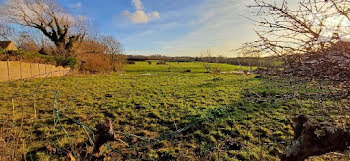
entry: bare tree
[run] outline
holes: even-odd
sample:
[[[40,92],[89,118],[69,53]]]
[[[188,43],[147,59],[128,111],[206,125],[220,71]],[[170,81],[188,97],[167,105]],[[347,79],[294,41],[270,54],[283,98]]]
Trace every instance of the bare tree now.
[[[100,40],[101,42],[105,47],[105,53],[111,56],[112,60],[112,65],[115,72],[118,71],[120,71],[124,69],[124,65],[126,62],[126,58],[122,53],[122,48],[121,43],[111,36],[101,36]]]
[[[84,20],[81,18],[76,18],[69,13],[64,11],[54,0],[7,0],[1,8],[1,13],[7,22],[21,25],[37,29],[50,39],[57,47],[61,51],[71,50],[74,44],[79,41],[83,40],[86,34],[86,27],[83,22]]]
[[[40,48],[35,42],[32,38],[30,34],[28,32],[22,31],[24,32],[20,32],[15,41],[18,48],[26,51],[32,51],[37,52],[41,49]]]
[[[109,36],[101,36],[101,43],[106,46],[106,53],[109,54],[114,54],[112,55],[121,54],[122,52],[122,48],[121,43],[114,38],[115,37]]]
[[[200,56],[202,60],[201,60],[203,63],[203,65],[207,73],[210,73],[211,71],[211,67],[212,69],[211,65],[212,61],[211,63],[212,59],[211,61],[212,57],[211,52],[208,48],[208,50],[202,51],[200,52]]]
[[[9,40],[9,38],[13,33],[13,32],[12,28],[11,28],[8,26],[1,24],[0,25],[0,38],[7,40]]]

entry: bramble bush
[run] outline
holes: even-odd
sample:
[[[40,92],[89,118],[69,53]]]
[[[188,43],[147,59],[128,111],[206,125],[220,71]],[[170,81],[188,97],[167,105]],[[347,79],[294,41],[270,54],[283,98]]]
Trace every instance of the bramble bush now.
[[[79,70],[82,71],[87,71],[91,73],[107,73],[112,71],[113,70],[112,61],[107,55],[98,53],[91,53],[87,54],[84,54],[80,55],[78,59],[81,61],[80,67]]]

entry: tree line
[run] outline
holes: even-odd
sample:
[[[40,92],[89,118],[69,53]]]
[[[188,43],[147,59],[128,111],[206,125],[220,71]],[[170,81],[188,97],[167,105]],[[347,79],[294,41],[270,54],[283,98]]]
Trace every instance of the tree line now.
[[[172,62],[196,62],[217,63],[221,63],[235,65],[249,66],[266,67],[272,68],[275,67],[279,67],[281,66],[283,61],[279,58],[275,56],[259,57],[233,57],[235,58],[221,56],[213,57],[211,56],[193,57],[188,56],[174,57],[159,55],[152,55],[148,56],[140,55],[127,55],[127,59],[129,62],[140,61],[147,61],[154,60]]]

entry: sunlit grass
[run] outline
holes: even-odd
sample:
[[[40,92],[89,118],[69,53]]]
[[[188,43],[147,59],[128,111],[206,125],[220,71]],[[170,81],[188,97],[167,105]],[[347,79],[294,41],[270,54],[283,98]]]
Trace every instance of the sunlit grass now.
[[[1,83],[0,88],[5,92],[0,92],[0,119],[4,128],[10,131],[15,127],[20,127],[23,118],[23,136],[27,140],[23,150],[35,159],[46,158],[50,160],[64,158],[70,149],[88,141],[88,137],[83,128],[67,118],[57,115],[57,110],[71,118],[79,121],[94,129],[95,125],[108,120],[112,120],[115,130],[150,138],[158,138],[194,123],[198,123],[193,127],[172,138],[167,138],[155,144],[149,144],[135,149],[126,147],[121,142],[114,142],[104,146],[104,153],[108,154],[112,149],[116,149],[128,156],[128,159],[139,157],[148,160],[167,160],[175,158],[182,160],[193,160],[213,158],[248,160],[258,160],[262,157],[267,160],[278,160],[278,155],[286,146],[286,140],[291,139],[293,134],[292,126],[288,123],[289,117],[294,115],[299,107],[296,100],[281,99],[296,90],[301,94],[320,91],[307,84],[290,88],[287,80],[277,80],[273,81],[262,78],[257,78],[253,75],[217,74],[204,73],[206,69],[199,63],[168,63],[174,67],[172,72],[167,72],[166,65],[150,65],[146,62],[137,62],[137,65],[128,65],[127,69],[129,72],[107,75],[71,76],[59,78],[35,79],[24,83],[21,81],[9,83]],[[302,103],[303,108],[299,110],[312,115],[313,108],[313,100],[306,98]],[[239,70],[239,66],[234,66],[222,64],[212,64],[219,66],[225,71]],[[139,144],[140,140],[121,137],[124,141],[131,145]],[[240,147],[231,147],[226,144],[234,141]],[[34,104],[37,112],[37,118],[35,118]],[[183,70],[191,70],[191,73],[184,73]]]
[[[179,72],[184,72],[187,70],[191,70],[191,72],[200,73],[206,72],[206,70],[203,65],[205,64],[201,62],[177,63],[178,62],[167,62],[166,65],[157,65],[157,61],[152,61],[152,64],[150,65],[146,62],[142,61],[144,62],[135,62],[135,64],[131,64],[127,65],[126,70],[128,72]],[[250,70],[250,67],[240,66],[234,65],[213,63],[209,66],[213,69],[218,69],[223,72],[229,72],[241,70]]]

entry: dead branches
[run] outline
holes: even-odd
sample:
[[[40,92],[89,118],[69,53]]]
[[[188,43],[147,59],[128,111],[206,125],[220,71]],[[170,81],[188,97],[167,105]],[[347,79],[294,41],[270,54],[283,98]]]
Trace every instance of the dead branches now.
[[[287,62],[285,65],[285,73],[300,77],[308,77],[314,79],[319,79],[336,81],[341,82],[346,82],[350,80],[350,42],[339,42],[334,45],[324,50],[308,54],[288,56]]]
[[[347,12],[350,6],[350,2],[334,0],[329,1],[319,0],[303,0],[296,3],[291,2],[289,3],[285,0],[279,3],[277,2],[268,2],[261,0],[255,0],[254,3],[248,6],[249,8],[254,9],[253,13],[255,13],[258,18],[252,20],[256,23],[257,29],[257,33],[259,36],[260,40],[255,42],[250,43],[250,45],[263,47],[265,50],[274,54],[283,55],[290,54],[305,53],[322,49],[328,45],[332,45],[340,40],[344,40],[349,27],[345,25],[348,20],[349,16]]]
[[[9,38],[12,34],[13,33],[13,29],[6,25],[0,24],[0,38],[7,40],[9,40]]]
[[[110,141],[114,141],[118,140],[113,130],[112,122],[110,120],[107,125],[105,124],[100,124],[96,125],[95,139],[94,144],[93,151],[94,155],[99,155],[100,151],[100,147],[106,143]]]

